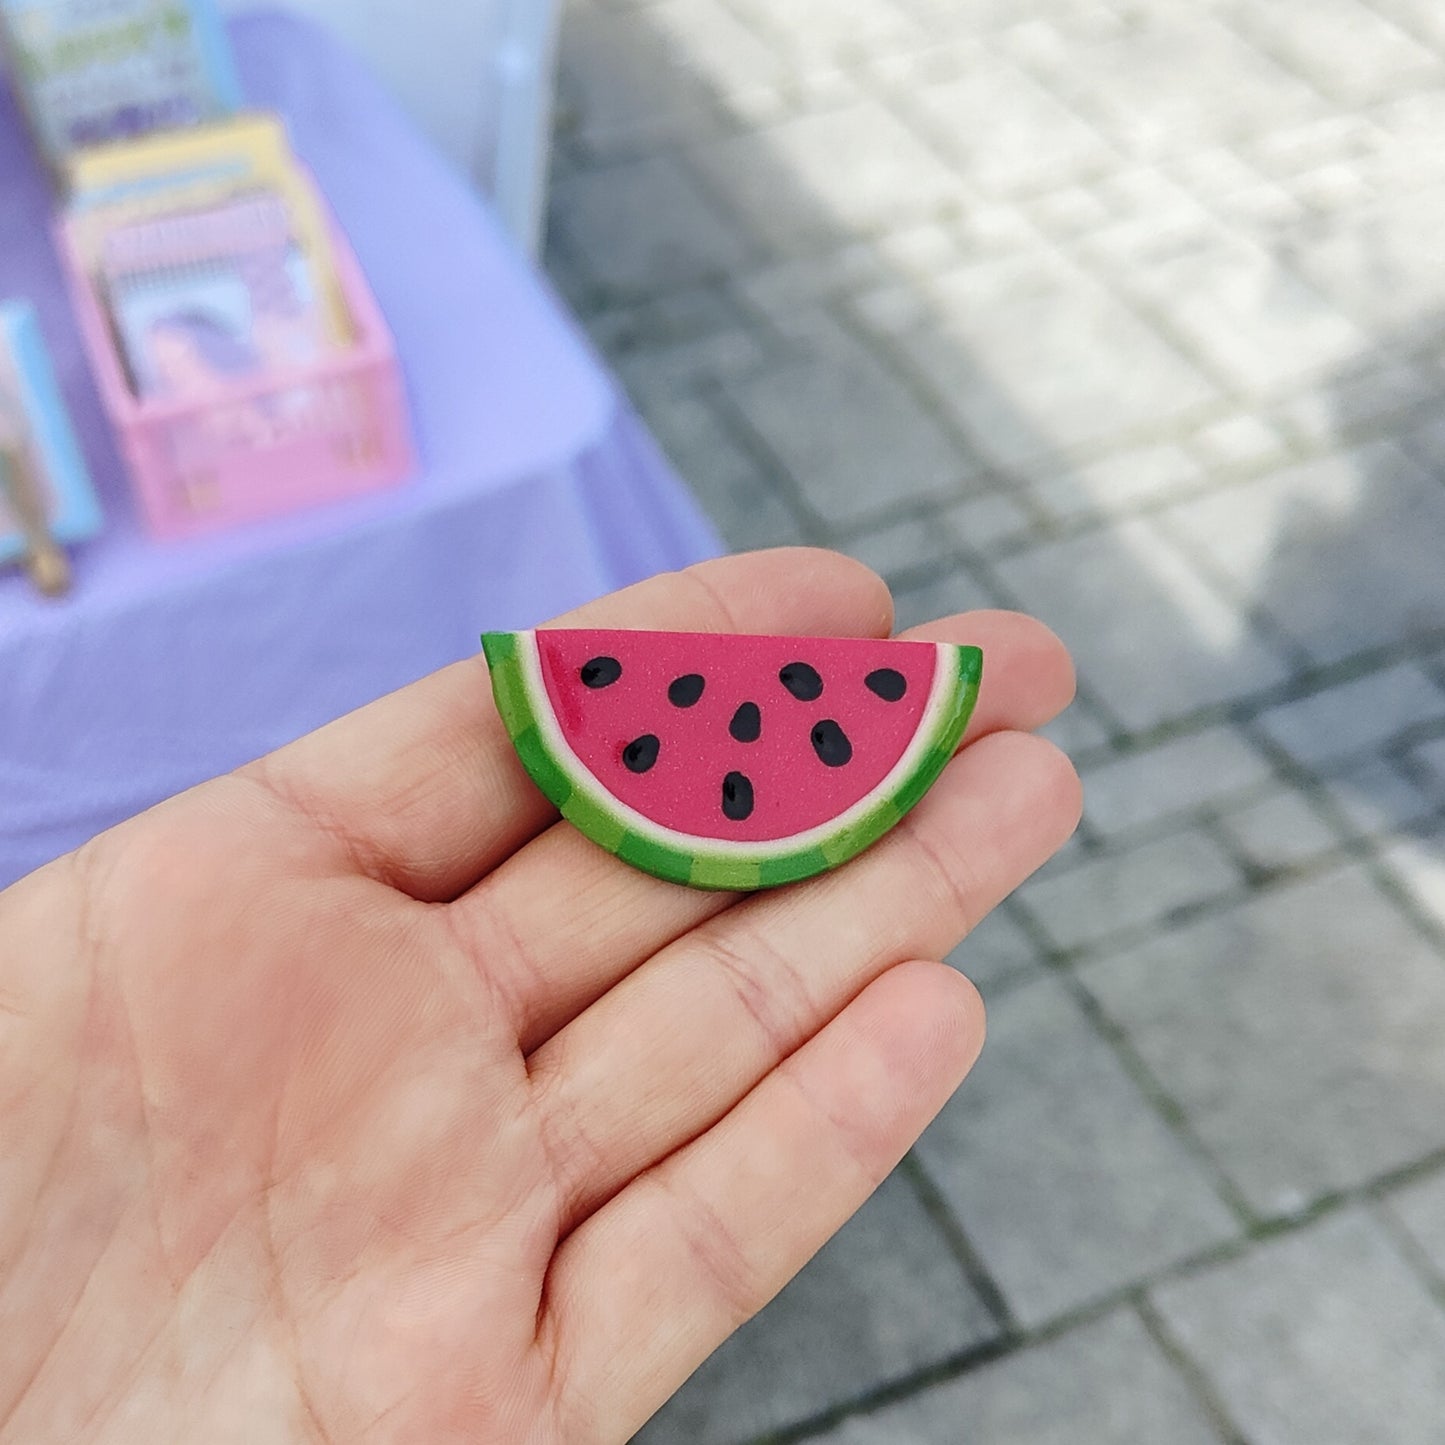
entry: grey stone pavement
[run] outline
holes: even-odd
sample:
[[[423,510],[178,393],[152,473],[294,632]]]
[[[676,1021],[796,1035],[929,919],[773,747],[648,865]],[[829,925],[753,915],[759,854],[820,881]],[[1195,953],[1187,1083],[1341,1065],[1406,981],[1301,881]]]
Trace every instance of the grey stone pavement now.
[[[832,1445],[1441,1445],[1445,1431],[1445,348],[1445,4],[1423,0],[575,0],[567,16],[548,269],[733,546],[803,539],[852,551],[891,580],[903,623],[974,605],[1020,606],[1047,619],[1076,651],[1082,699],[1053,732],[1082,768],[1089,802],[1079,839],[953,956],[985,991],[991,1034],[980,1066],[895,1176],[774,1305],[717,1354],[639,1437],[648,1445],[817,1440]]]

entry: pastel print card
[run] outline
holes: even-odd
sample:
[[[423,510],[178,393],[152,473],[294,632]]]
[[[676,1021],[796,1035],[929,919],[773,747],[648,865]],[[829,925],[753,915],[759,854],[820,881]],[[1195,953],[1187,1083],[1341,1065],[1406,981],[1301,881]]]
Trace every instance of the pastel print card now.
[[[0,20],[26,109],[42,153],[56,171],[76,151],[155,132],[191,126],[234,113],[241,103],[240,89],[225,30],[210,0],[0,0]]]
[[[116,330],[133,387],[142,397],[199,400],[226,390],[232,383],[258,374],[282,372],[315,364],[326,347],[325,325],[308,263],[292,234],[287,208],[277,197],[260,192],[205,210],[151,218],[119,229],[106,238],[101,266]]]
[[[331,229],[319,191],[291,151],[284,124],[278,116],[258,113],[75,155],[66,173],[71,195],[66,226],[85,266],[101,277],[157,266],[182,264],[183,259],[263,249],[282,227],[299,257],[286,262],[288,272],[306,271],[305,290],[319,309],[328,343],[340,349],[355,340],[354,329],[337,277]],[[136,225],[132,240],[116,243],[116,231]],[[148,221],[160,223],[158,230],[145,230]]]

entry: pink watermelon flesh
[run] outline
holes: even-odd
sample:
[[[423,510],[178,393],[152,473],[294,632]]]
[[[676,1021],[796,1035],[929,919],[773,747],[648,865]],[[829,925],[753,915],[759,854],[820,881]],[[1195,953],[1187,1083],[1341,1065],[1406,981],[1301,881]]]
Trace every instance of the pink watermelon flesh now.
[[[577,757],[612,795],[651,821],[691,836],[750,842],[779,841],[831,821],[878,786],[898,763],[921,724],[940,659],[937,647],[927,643],[589,631],[543,630],[536,634],[544,683],[561,733]]]

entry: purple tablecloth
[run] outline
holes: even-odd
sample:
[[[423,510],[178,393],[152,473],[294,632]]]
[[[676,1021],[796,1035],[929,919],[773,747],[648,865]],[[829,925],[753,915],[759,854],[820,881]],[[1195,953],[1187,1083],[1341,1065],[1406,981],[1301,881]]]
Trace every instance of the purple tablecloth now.
[[[464,184],[429,150],[362,67],[313,27],[269,14],[237,22],[233,34],[251,102],[286,114],[297,150],[314,170],[351,239],[392,329],[406,370],[423,475],[403,490],[196,544],[157,546],[141,536],[71,318],[48,233],[49,198],[8,95],[0,86],[0,296],[28,296],[36,305],[109,517],[107,534],[77,554],[77,590],[62,604],[43,604],[15,574],[0,576],[0,887],[159,799],[262,753],[370,699],[476,650],[480,630],[526,626],[612,588],[720,551],[716,537],[561,309]]]

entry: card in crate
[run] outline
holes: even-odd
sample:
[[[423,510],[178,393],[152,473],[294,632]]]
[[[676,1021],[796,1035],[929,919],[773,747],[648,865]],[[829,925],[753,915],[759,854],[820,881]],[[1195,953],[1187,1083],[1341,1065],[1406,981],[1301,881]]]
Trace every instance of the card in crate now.
[[[123,226],[104,238],[101,269],[111,313],[133,388],[138,395],[175,398],[217,395],[231,380],[267,371],[278,372],[319,362],[329,344],[309,263],[297,240],[284,202],[271,192],[257,192],[199,210],[162,215]]]

